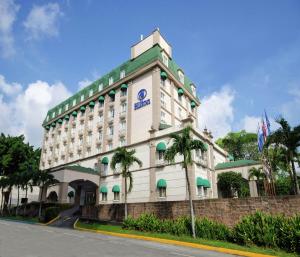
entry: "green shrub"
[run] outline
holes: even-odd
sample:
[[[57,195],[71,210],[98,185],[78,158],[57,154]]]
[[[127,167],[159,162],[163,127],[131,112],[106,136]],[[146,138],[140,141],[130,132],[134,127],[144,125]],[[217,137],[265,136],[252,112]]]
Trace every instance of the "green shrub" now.
[[[205,218],[201,219],[196,219],[195,225],[196,229],[196,236],[200,238],[215,240],[223,240],[225,241],[230,239],[230,233],[231,235],[230,229],[225,225]]]
[[[60,212],[60,208],[58,207],[49,207],[45,209],[45,217],[44,221],[47,222],[53,219],[58,216]]]
[[[234,242],[236,242],[240,244],[261,246],[275,248],[279,248],[291,252],[300,252],[300,216],[290,217],[286,217],[282,215],[273,215],[265,214],[260,212],[256,212],[256,213],[245,217],[233,228],[232,237]]]

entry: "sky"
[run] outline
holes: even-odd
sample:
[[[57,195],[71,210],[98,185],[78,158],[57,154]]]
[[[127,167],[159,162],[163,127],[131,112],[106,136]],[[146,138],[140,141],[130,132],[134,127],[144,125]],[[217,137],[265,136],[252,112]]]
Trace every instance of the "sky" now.
[[[171,0],[154,0],[150,1],[130,0],[100,1],[92,0],[82,1],[0,0],[0,132],[13,135],[24,134],[27,140],[36,147],[41,145],[43,131],[41,125],[47,110],[130,58],[130,47],[140,40],[140,34],[149,35],[156,27],[173,47],[173,58],[195,84],[201,103],[199,110],[199,127],[211,130],[215,139],[224,136],[229,132],[243,129],[254,133],[265,109],[268,113],[272,128],[277,128],[273,121],[282,114],[293,126],[300,124],[300,0],[251,0],[246,1],[196,0],[187,1]]]

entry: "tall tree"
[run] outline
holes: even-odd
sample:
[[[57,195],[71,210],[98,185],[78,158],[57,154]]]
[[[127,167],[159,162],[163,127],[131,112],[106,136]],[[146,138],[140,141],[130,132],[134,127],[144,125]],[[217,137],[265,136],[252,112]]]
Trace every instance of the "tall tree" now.
[[[265,175],[263,171],[262,172],[262,167],[257,168],[253,167],[249,170],[249,174],[248,178],[251,179],[256,179],[256,186],[258,194],[259,195],[261,195],[261,186],[263,179],[265,179],[266,176]]]
[[[170,137],[173,142],[172,146],[167,149],[164,157],[166,161],[174,163],[176,154],[183,156],[182,166],[185,171],[188,192],[189,198],[190,213],[192,229],[192,234],[194,238],[196,237],[195,228],[195,222],[194,211],[191,193],[191,188],[189,176],[188,171],[188,167],[193,164],[192,155],[192,151],[197,150],[206,151],[206,147],[202,141],[193,139],[191,134],[192,132],[192,127],[189,126],[185,128],[179,133],[174,133],[170,134]]]
[[[141,167],[142,166],[142,162],[135,156],[136,151],[134,149],[132,150],[128,150],[124,147],[118,147],[115,152],[112,158],[111,165],[112,170],[116,170],[118,165],[120,165],[121,172],[122,176],[125,180],[125,193],[124,197],[125,213],[125,219],[127,219],[128,215],[127,197],[127,193],[128,193],[132,190],[133,182],[132,173],[129,171],[130,167],[136,163]],[[129,186],[127,190],[127,187],[127,179],[129,179]]]
[[[219,146],[225,149],[229,154],[233,156],[235,160],[242,159],[248,159],[259,160],[259,153],[257,147],[257,135],[254,133],[249,133],[244,130],[237,132],[231,132],[227,134],[224,138],[219,138],[216,142]]]
[[[291,165],[291,178],[293,182],[295,195],[296,194],[300,194],[299,186],[295,167],[295,163],[299,154],[297,150],[297,149],[300,145],[300,125],[296,126],[297,127],[292,128],[289,124],[284,118],[280,117],[276,121],[280,126],[277,130],[271,133],[268,137],[265,147],[269,148],[268,147],[273,144],[276,146],[280,146],[285,148],[286,152],[286,159],[288,164]]]
[[[43,171],[39,170],[35,172],[33,179],[33,184],[40,187],[40,191],[39,206],[39,213],[38,215],[40,220],[42,216],[42,207],[43,201],[42,197],[45,189],[46,190],[47,185],[48,186],[57,183],[57,180],[55,180],[53,175],[52,174],[45,171]]]

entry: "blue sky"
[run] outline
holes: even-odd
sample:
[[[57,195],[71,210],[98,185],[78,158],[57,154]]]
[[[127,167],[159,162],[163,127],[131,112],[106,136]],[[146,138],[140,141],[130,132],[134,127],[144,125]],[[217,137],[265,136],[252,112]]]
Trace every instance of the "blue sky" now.
[[[34,1],[0,0],[0,61],[0,120],[0,131],[13,134],[24,133],[31,142],[38,146],[41,139],[40,124],[48,108],[77,91],[79,87],[101,76],[130,57],[130,46],[138,41],[141,34],[147,35],[157,26],[173,48],[173,57],[197,86],[197,92],[203,104],[199,112],[201,129],[205,126],[212,130],[215,137],[222,136],[229,131],[243,129],[254,131],[264,109],[267,109],[270,119],[282,114],[294,125],[299,124],[300,102],[300,1],[282,1],[213,1],[111,1]],[[22,109],[15,106],[23,103]]]

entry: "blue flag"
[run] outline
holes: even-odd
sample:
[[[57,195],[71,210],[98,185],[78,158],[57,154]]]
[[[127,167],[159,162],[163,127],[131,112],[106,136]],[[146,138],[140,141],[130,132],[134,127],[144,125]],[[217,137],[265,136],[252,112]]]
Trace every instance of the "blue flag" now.
[[[264,143],[264,136],[262,132],[261,131],[260,125],[258,124],[257,136],[257,140],[258,148],[259,152],[262,152]]]
[[[270,125],[270,124],[266,111],[264,111],[265,113],[265,118],[268,132],[268,136],[269,135],[271,134]]]

